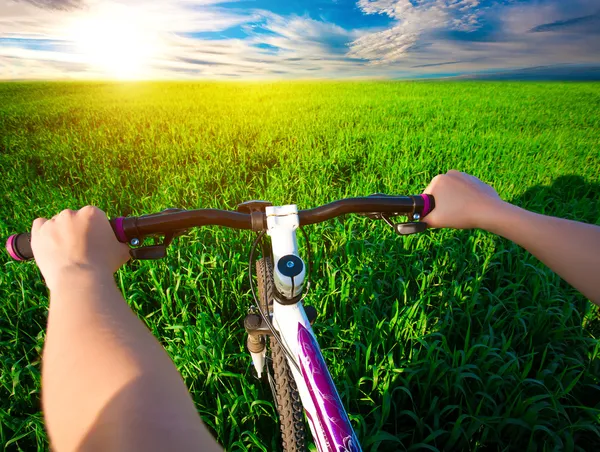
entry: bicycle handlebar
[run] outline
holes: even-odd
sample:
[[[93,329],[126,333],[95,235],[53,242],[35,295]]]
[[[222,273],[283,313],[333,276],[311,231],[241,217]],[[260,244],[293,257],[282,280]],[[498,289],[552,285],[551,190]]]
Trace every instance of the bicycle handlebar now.
[[[172,236],[193,227],[216,225],[239,229],[266,230],[266,216],[264,212],[245,213],[234,211],[211,209],[190,210],[170,209],[162,212],[138,217],[119,217],[109,221],[119,242],[127,243],[134,239],[141,241],[146,237],[157,235]],[[364,197],[343,199],[311,209],[298,211],[300,226],[323,222],[350,213],[394,216],[419,214],[421,219],[431,212],[435,206],[433,195],[423,194],[410,196],[375,195]],[[12,259],[19,261],[33,259],[29,233],[11,235],[6,242],[6,248]]]
[[[362,214],[367,213],[381,213],[393,216],[418,213],[423,218],[434,209],[435,203],[432,195],[422,194],[423,195],[409,196],[373,195],[368,197],[352,198],[348,198],[336,201],[322,206],[307,210],[301,211],[298,213],[301,226],[323,222],[345,214],[354,213]]]

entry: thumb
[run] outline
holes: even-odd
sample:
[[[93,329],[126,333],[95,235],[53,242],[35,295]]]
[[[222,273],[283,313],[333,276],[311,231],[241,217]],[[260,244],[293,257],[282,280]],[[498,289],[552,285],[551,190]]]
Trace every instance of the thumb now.
[[[422,220],[431,228],[437,228],[441,227],[439,220],[439,209],[440,199],[436,198],[434,194],[436,186],[440,183],[441,174],[437,176],[435,176],[427,187],[423,192],[425,194],[433,195],[437,206]]]

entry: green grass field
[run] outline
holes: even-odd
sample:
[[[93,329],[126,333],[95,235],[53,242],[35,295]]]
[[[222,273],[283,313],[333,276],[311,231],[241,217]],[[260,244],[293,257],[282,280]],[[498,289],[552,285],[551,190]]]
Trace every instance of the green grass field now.
[[[503,198],[534,211],[600,224],[600,84],[478,83],[305,83],[227,84],[0,83],[0,238],[28,230],[34,218],[93,203],[113,216],[156,212],[167,207],[234,209],[238,202],[256,198],[308,208],[342,197],[374,193],[418,194],[436,174],[456,167],[492,184]],[[315,327],[325,358],[365,451],[433,450],[597,450],[600,446],[600,325],[596,308],[528,253],[508,241],[481,231],[438,230],[401,239],[384,225],[358,216],[308,227],[313,263],[313,287],[306,300],[320,312]],[[251,300],[246,274],[251,233],[208,227],[176,240],[164,262],[133,262],[116,275],[127,300],[168,351],[187,383],[201,416],[227,450],[279,450],[278,426],[269,387],[253,379],[241,321]],[[0,252],[0,445],[7,450],[48,450],[40,404],[40,362],[48,304],[47,292],[34,263],[17,264]]]

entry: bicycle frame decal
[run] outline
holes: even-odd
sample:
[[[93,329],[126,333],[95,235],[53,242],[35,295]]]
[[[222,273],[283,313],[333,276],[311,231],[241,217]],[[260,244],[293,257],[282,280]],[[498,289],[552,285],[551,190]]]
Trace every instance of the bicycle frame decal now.
[[[336,388],[324,361],[318,345],[312,334],[300,323],[298,323],[298,354],[301,371],[315,408],[320,425],[325,434],[327,445],[319,445],[321,450],[340,452],[361,452],[360,447]]]

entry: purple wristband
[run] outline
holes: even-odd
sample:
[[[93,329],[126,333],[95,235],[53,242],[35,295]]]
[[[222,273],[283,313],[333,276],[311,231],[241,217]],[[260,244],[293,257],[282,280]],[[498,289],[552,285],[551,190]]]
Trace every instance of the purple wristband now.
[[[426,194],[421,194],[420,196],[423,198],[424,202],[423,212],[422,213],[421,218],[424,218],[429,212],[430,214],[430,203],[429,196]]]
[[[11,258],[17,261],[23,261],[23,259],[16,254],[16,250],[14,248],[14,244],[16,237],[16,235],[11,235],[7,240],[6,244],[6,248]]]
[[[123,243],[127,243],[128,241],[123,228],[123,223],[124,217],[118,217],[117,219],[116,217],[114,224],[115,224],[114,231],[117,238],[119,242]]]

